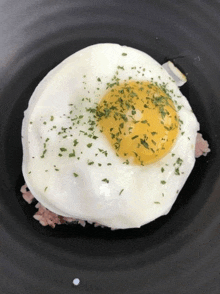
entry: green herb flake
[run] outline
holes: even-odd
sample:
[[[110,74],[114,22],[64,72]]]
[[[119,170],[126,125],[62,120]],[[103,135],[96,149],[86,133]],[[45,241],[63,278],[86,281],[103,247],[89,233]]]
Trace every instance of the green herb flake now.
[[[122,53],[122,56],[127,56],[127,53]]]
[[[63,152],[67,151],[67,149],[62,147],[60,148],[61,152]]]
[[[92,147],[92,143],[90,143],[86,145],[88,146],[86,147],[91,148]]]
[[[69,154],[69,157],[75,157],[75,151],[73,149],[73,152]]]
[[[45,187],[44,192],[47,192],[45,191],[49,188],[47,187]]]
[[[161,184],[165,185],[163,184],[166,184],[166,181],[162,180],[161,183]]]
[[[43,155],[42,153],[41,158],[44,158],[44,156],[47,151],[47,150],[46,148],[43,152]]]
[[[180,175],[179,168],[175,168],[175,175]]]
[[[54,120],[54,116],[51,116],[50,119],[50,121],[53,121]]]
[[[125,189],[122,189],[119,194],[120,196],[124,190]]]
[[[75,146],[79,143],[76,138],[73,142],[73,145]]]
[[[178,158],[176,162],[177,164],[182,165],[183,161],[181,158]]]
[[[88,165],[93,165],[94,163],[94,161],[88,161],[88,163],[87,161]]]
[[[146,149],[149,149],[149,145],[148,144],[145,140],[141,139],[140,142]]]
[[[106,151],[102,149],[98,148],[99,152],[100,152],[106,156],[106,158],[108,154],[107,151]]]
[[[109,180],[106,178],[102,179],[103,182],[109,183]]]
[[[73,173],[74,177],[78,177],[79,175],[77,173]]]
[[[163,167],[162,166],[161,171],[163,173],[165,171]]]
[[[129,165],[129,160],[127,158],[125,162],[122,163],[128,165]]]
[[[135,115],[136,113],[136,111],[134,110],[132,110],[132,115]]]
[[[153,202],[156,204],[160,204],[160,202]]]

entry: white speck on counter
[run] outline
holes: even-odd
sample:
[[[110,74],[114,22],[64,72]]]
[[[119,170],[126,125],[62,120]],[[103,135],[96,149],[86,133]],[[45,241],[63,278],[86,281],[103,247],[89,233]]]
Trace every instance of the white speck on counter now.
[[[74,286],[78,286],[80,283],[80,279],[76,278],[73,280],[73,284]]]

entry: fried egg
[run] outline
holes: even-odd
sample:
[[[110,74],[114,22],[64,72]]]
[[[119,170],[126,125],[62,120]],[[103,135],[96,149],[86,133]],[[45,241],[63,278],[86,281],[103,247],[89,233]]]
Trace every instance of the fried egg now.
[[[147,54],[134,48],[112,44],[96,44],[83,49],[70,56],[48,73],[35,90],[25,112],[22,127],[23,160],[22,169],[25,180],[34,197],[50,210],[60,215],[99,223],[105,226],[117,229],[138,228],[169,212],[195,164],[195,143],[199,124],[187,100],[180,91],[176,83],[163,67]]]

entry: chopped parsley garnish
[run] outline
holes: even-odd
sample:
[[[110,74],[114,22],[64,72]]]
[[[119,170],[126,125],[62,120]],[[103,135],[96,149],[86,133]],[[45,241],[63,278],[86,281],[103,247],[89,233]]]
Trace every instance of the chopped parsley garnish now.
[[[128,165],[129,165],[129,160],[127,158],[125,162],[122,163]]]
[[[124,66],[119,66],[116,68],[124,70]]]
[[[161,183],[162,184],[166,184],[166,181],[162,180]]]
[[[102,149],[98,148],[99,151],[107,157],[108,153],[108,152]]]
[[[124,190],[123,188],[119,193],[120,196]]]
[[[106,178],[102,179],[103,182],[109,183],[109,180]]]
[[[122,56],[127,56],[127,53],[122,53]]]
[[[76,138],[73,142],[73,145],[75,146],[79,143]]]
[[[182,165],[183,161],[181,158],[178,158],[176,162],[177,164]]]
[[[74,177],[78,177],[79,175],[77,173],[73,173]]]
[[[175,168],[175,175],[180,175],[179,168]]]
[[[75,157],[75,151],[73,149],[73,152],[69,154],[69,157]]]
[[[47,150],[46,148],[43,152],[43,155],[42,153],[41,158],[44,158],[44,156],[47,151]]]
[[[63,152],[67,151],[67,149],[62,147],[60,148],[61,152]]]
[[[149,145],[148,144],[145,140],[141,139],[140,142],[146,149],[149,149]]]

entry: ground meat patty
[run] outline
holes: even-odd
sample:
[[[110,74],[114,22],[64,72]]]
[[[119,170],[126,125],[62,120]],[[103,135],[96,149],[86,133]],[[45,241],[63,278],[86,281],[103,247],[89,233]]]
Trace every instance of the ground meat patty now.
[[[37,212],[35,213],[33,217],[37,220],[39,221],[42,226],[46,226],[48,225],[52,227],[53,229],[57,225],[71,223],[77,223],[85,227],[86,223],[86,221],[73,218],[60,216],[52,212],[46,208],[39,202],[34,206],[37,208]],[[195,157],[197,158],[201,156],[206,156],[210,151],[208,141],[204,140],[201,133],[198,133],[197,136],[196,140],[195,153]],[[36,201],[34,197],[28,189],[26,184],[21,187],[21,192],[24,199],[28,204],[30,204],[34,201]],[[97,223],[94,223],[94,227],[99,227],[97,226],[105,227]],[[91,224],[91,223],[87,221],[87,222]]]

